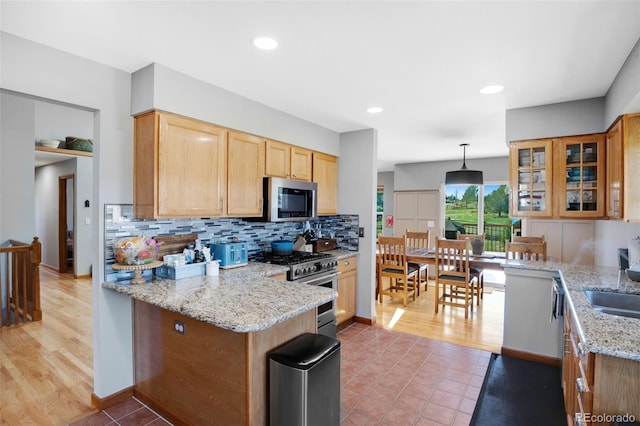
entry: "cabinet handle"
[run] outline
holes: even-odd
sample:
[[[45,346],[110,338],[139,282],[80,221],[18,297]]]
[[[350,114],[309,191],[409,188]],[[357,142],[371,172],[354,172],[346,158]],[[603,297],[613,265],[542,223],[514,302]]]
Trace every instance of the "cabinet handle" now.
[[[576,386],[577,390],[581,393],[585,393],[587,390],[587,388],[582,377],[578,377],[580,378],[576,378]]]
[[[585,421],[581,419],[577,419],[575,422],[575,426],[586,426],[586,422]],[[579,413],[576,413],[576,418],[578,414]]]
[[[220,211],[223,212],[224,210],[224,197],[220,197]]]
[[[584,344],[583,346],[582,342],[579,342],[577,346],[578,346],[578,351],[581,356],[583,356],[587,353],[586,352],[584,348]]]
[[[346,261],[344,262],[345,266],[349,266],[350,264],[350,262],[348,261]]]

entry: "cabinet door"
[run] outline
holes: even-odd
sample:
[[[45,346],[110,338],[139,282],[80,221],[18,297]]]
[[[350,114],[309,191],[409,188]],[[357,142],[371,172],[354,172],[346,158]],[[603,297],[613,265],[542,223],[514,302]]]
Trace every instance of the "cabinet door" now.
[[[338,170],[337,163],[337,157],[321,153],[313,152],[313,181],[317,183],[318,188],[317,191],[318,215],[337,215],[337,183],[338,185],[337,174]]]
[[[169,114],[160,114],[157,155],[158,160],[157,183],[157,217],[203,217],[218,216],[222,214],[221,203],[226,183],[226,170],[225,166],[227,134],[226,130],[203,122]],[[149,161],[153,161],[153,153],[149,153]]]
[[[356,313],[357,281],[357,259],[355,256],[339,260],[338,270],[341,272],[338,279],[338,297],[336,301],[337,323],[340,324],[354,317]]]
[[[510,195],[511,213],[512,217],[551,217],[553,213],[551,192],[553,183],[552,168],[552,139],[541,139],[539,140],[510,142],[510,183],[511,191]]]
[[[291,165],[290,169],[291,171],[291,178],[296,180],[311,181],[312,177],[312,151],[307,149],[296,146],[291,146],[290,149],[291,153],[290,157]]]
[[[624,185],[623,198],[623,219],[629,221],[640,221],[640,191],[637,190],[640,183],[640,114],[630,114],[623,117],[624,170],[623,187]]]
[[[594,135],[574,136],[554,140],[556,150],[554,172],[554,180],[557,190],[554,202],[558,217],[571,217],[592,218],[603,217],[605,213],[606,180],[605,169],[605,145],[603,133]]]
[[[622,219],[623,173],[623,147],[622,132],[623,120],[618,119],[605,136],[606,144],[606,160],[607,164],[606,171],[607,177],[606,212],[608,217],[612,219]]]
[[[264,157],[265,153],[264,140],[254,135],[236,132],[229,132],[228,150],[227,199],[226,211],[228,216],[243,216],[247,217],[258,216],[262,215],[262,179],[264,175]]]
[[[288,178],[290,175],[290,152],[291,148],[289,144],[271,140],[267,140],[265,143],[265,174],[268,176],[275,177]]]

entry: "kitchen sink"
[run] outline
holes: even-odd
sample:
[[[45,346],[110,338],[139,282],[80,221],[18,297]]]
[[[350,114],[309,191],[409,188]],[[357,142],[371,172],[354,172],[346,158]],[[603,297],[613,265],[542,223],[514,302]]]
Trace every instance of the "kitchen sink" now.
[[[584,290],[585,295],[592,306],[597,311],[609,314],[640,319],[640,295],[607,291],[593,290]]]

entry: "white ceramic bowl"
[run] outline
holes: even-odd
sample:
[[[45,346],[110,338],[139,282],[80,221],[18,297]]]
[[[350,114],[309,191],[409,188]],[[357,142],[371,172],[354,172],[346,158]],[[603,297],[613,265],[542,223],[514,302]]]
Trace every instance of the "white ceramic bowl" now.
[[[60,144],[60,140],[46,139],[42,139],[37,142],[37,144],[45,147],[54,148],[58,148]]]

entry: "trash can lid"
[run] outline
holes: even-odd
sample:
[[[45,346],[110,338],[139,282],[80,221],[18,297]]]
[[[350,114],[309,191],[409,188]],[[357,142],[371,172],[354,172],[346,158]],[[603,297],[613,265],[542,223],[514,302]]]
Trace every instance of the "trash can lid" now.
[[[306,333],[297,337],[274,350],[269,356],[270,359],[284,365],[302,370],[307,370],[340,348],[340,341],[324,335],[310,333]]]

